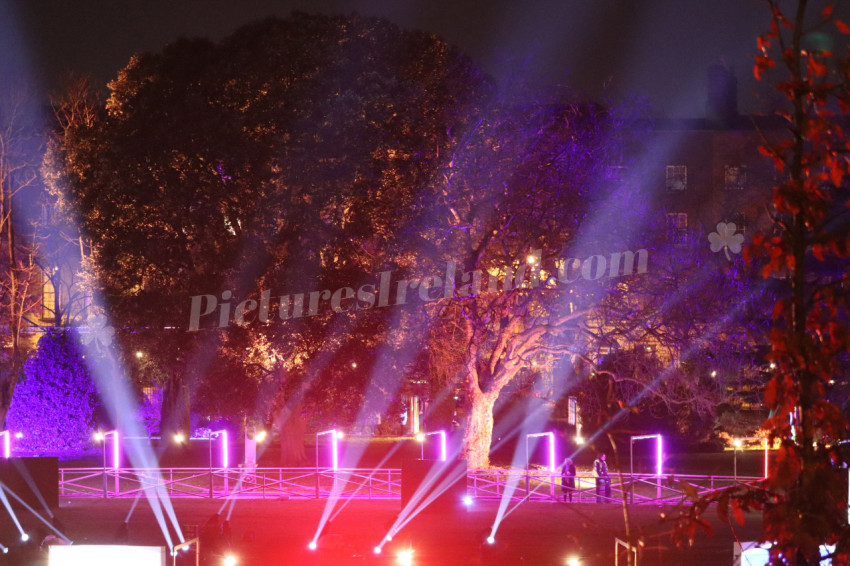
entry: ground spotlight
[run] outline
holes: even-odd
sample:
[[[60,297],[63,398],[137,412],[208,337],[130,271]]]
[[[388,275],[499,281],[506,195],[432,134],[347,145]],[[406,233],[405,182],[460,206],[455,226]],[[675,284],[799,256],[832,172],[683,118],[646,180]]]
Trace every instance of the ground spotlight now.
[[[566,562],[567,566],[580,566],[581,562],[579,558],[577,557],[569,557]]]
[[[412,566],[413,562],[413,549],[407,549],[400,552],[397,556],[397,560],[399,565],[404,566]]]
[[[308,548],[311,550],[315,550],[317,547],[317,545],[315,541],[311,541],[308,545]]]
[[[99,442],[104,440],[105,436],[103,432],[104,431],[98,431],[94,433],[94,439]]]
[[[464,505],[468,507],[472,505],[473,503],[473,498],[468,495],[463,497],[462,501]]]
[[[185,440],[185,435],[182,433],[176,433],[174,436],[174,441],[178,443],[183,443]]]
[[[418,442],[424,442],[425,436],[423,433],[417,433],[415,437]]]
[[[223,562],[224,566],[235,566],[238,562],[235,556],[231,555],[226,555],[224,558]]]
[[[379,546],[375,546],[373,550],[374,554],[380,554],[382,551],[381,547]]]
[[[21,535],[21,540],[24,542],[28,541],[30,537],[29,536],[26,532],[23,532]]]
[[[19,439],[23,438],[24,434],[21,432],[16,432],[15,434],[15,438]]]
[[[255,441],[258,442],[263,442],[267,436],[267,431],[263,430],[258,432],[255,435]]]
[[[492,544],[491,545],[495,543],[495,538],[491,535],[492,536],[488,536],[486,540],[488,544]]]

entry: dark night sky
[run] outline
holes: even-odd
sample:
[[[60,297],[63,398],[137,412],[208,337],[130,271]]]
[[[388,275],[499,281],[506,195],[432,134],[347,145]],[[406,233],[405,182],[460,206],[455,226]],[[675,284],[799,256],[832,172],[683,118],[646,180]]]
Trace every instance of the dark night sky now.
[[[134,52],[156,51],[180,36],[204,36],[217,40],[244,24],[270,15],[285,17],[293,10],[327,13],[352,13],[383,16],[405,28],[418,28],[430,31],[463,48],[488,71],[503,78],[514,69],[524,66],[548,81],[563,83],[598,98],[606,83],[613,96],[634,95],[649,97],[656,114],[681,117],[702,116],[705,99],[705,70],[711,64],[724,62],[734,69],[739,80],[739,101],[742,111],[754,111],[761,106],[753,94],[756,85],[751,70],[756,36],[770,23],[764,3],[756,0],[495,0],[490,2],[463,0],[277,0],[150,0],[142,2],[91,0],[0,0],[0,67],[7,78],[11,68],[42,77],[51,88],[65,69],[93,75],[99,85],[111,80]]]

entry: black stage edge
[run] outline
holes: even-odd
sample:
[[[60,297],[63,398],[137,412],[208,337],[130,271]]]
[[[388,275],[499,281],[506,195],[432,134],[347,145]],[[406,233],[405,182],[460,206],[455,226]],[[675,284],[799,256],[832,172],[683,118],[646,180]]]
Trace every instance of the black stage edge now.
[[[456,460],[445,462],[433,460],[404,460],[402,464],[401,485],[401,508],[404,509],[427,479],[428,486],[423,488],[425,492],[418,500],[414,509],[438,491],[442,491],[422,512],[437,511],[443,512],[463,508],[463,499],[467,492],[467,463],[463,460]]]
[[[0,458],[0,481],[27,504],[38,511],[42,511],[45,505],[52,508],[58,507],[59,501],[58,495],[59,491],[58,457],[14,457],[7,459]],[[12,506],[16,508],[24,507],[12,496],[7,494],[7,498]]]

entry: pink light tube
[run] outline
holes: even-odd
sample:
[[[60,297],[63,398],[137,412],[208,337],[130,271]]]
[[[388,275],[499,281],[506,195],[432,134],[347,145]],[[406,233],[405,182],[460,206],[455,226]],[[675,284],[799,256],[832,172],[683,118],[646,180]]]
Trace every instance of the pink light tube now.
[[[651,439],[656,439],[656,476],[663,476],[663,444],[662,435],[658,434],[654,434],[648,435],[631,436],[631,444],[638,440]]]
[[[445,462],[447,459],[447,438],[445,429],[439,431],[435,431],[424,433],[418,433],[417,438],[420,442],[424,443],[426,437],[433,435],[439,435],[440,437],[439,454],[440,452],[440,461]],[[423,443],[422,453],[424,458],[424,445]]]
[[[663,475],[662,463],[663,461],[663,445],[662,436],[659,434],[657,437],[656,455],[657,461],[656,471],[656,475],[660,476]]]
[[[223,429],[222,430],[216,431],[210,433],[210,438],[219,435],[222,446],[222,468],[227,469],[229,468],[229,456],[228,439],[228,435],[227,430]]]
[[[549,469],[553,474],[556,470],[555,447],[555,441],[554,434],[551,432],[548,433],[549,453],[550,464]]]
[[[223,469],[229,468],[229,456],[228,439],[228,435],[226,430],[221,430],[222,454]]]
[[[526,465],[528,466],[528,459],[530,455],[528,452],[528,439],[536,437],[547,436],[548,438],[549,462],[549,470],[552,474],[557,470],[555,447],[555,440],[554,433],[550,431],[551,432],[527,434],[526,437],[526,453],[527,461]]]
[[[3,457],[7,459],[11,458],[11,432],[7,430],[3,430],[0,434],[3,438]]]
[[[333,470],[337,470],[339,466],[339,456],[338,439],[342,436],[342,432],[337,432],[335,428],[330,430],[316,433],[316,438],[317,442],[316,446],[317,454],[317,467],[318,465],[318,437],[327,434],[331,434],[331,446],[332,468]]]
[[[104,433],[104,443],[109,435],[113,435],[113,469],[117,470],[120,466],[120,447],[119,434],[117,430],[114,430]]]

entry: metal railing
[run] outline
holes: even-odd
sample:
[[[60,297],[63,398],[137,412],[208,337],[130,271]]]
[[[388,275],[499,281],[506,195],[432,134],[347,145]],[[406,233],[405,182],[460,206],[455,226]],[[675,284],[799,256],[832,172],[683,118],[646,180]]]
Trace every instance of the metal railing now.
[[[401,497],[401,470],[393,468],[366,469],[360,468],[343,468],[336,470],[329,468],[273,468],[235,469],[182,468],[64,468],[59,470],[59,495],[63,497],[95,497],[118,498],[134,497],[140,493],[182,498],[322,499],[331,497],[369,499],[397,499]],[[494,500],[506,497],[536,501],[561,501],[565,499],[578,503],[621,503],[624,497],[632,504],[679,504],[686,498],[681,482],[686,482],[700,495],[739,483],[749,483],[762,478],[749,477],[685,475],[615,474],[611,476],[610,494],[598,490],[592,473],[577,473],[574,489],[563,488],[559,474],[541,470],[501,469],[479,469],[467,471],[467,494],[475,499]]]

